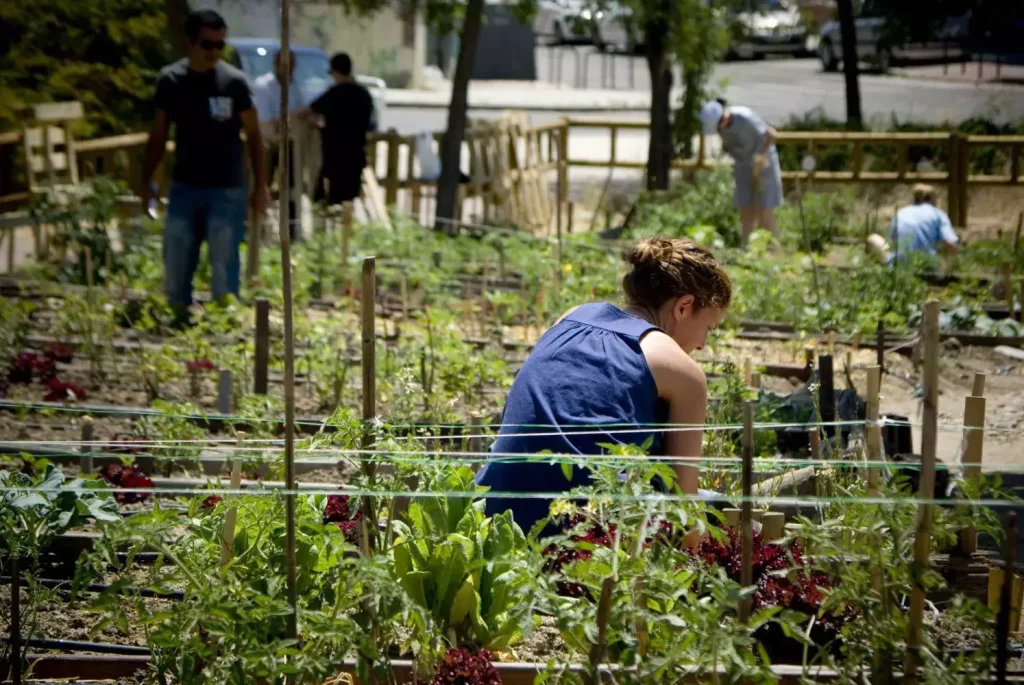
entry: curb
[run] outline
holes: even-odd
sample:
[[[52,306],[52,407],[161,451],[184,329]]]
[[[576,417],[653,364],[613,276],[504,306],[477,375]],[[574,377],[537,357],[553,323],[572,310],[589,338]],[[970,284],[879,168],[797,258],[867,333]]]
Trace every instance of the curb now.
[[[612,111],[627,112],[648,112],[650,108],[650,103],[640,104],[608,103],[604,104],[591,102],[578,104],[562,102],[548,103],[541,101],[528,104],[521,102],[484,102],[476,103],[469,101],[468,110],[518,110],[541,111],[570,112],[608,112]],[[426,101],[420,102],[408,101],[388,102],[386,106],[390,109],[447,109],[450,104],[446,101]]]

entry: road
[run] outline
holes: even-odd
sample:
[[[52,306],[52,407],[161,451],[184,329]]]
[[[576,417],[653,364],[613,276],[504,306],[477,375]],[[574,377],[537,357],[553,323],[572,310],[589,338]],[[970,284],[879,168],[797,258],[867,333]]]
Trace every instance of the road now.
[[[1012,85],[961,83],[864,73],[860,79],[863,113],[869,121],[888,122],[893,118],[899,121],[917,121],[939,124],[979,116],[1001,121],[1020,120],[1024,115],[1024,88]],[[770,122],[781,126],[791,117],[819,107],[831,118],[845,118],[845,91],[842,73],[824,74],[817,59],[778,58],[759,61],[721,63],[716,69],[710,82],[731,102],[752,107]],[[444,129],[447,113],[442,109],[395,109],[388,112],[385,125],[406,132]],[[614,64],[615,84],[621,89],[628,87],[630,69],[634,70],[635,89],[648,89],[649,82],[643,57],[614,56],[608,64],[605,84],[611,86],[611,69]],[[543,94],[539,94],[535,102],[523,102],[520,107],[531,111],[535,123],[542,123],[566,116],[591,116],[595,113],[545,112]],[[552,49],[537,50],[537,75],[543,80],[549,80]],[[562,83],[571,84],[576,81],[571,49],[563,49]],[[588,86],[601,86],[601,55],[589,59]],[[637,112],[617,112],[614,117],[644,119],[647,115]],[[470,116],[491,117],[499,113],[480,110]],[[951,65],[950,70],[960,70],[960,65]],[[591,50],[585,47],[580,54],[586,54]]]

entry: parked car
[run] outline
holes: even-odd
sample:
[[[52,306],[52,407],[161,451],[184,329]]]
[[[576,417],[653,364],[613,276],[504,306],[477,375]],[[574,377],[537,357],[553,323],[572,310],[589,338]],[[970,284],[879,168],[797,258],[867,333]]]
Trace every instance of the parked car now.
[[[769,54],[788,54],[796,56],[808,54],[809,36],[808,28],[797,8],[785,0],[766,0],[762,2],[755,0],[748,3],[748,9],[742,12],[738,12],[729,17],[729,35],[728,56],[744,59],[760,59]]]
[[[970,29],[970,13],[950,16],[930,35],[910,35],[899,41],[892,39],[896,34],[880,10],[882,0],[865,0],[855,21],[855,25],[858,60],[872,65],[884,73],[895,63],[917,60],[959,60],[967,55]],[[842,46],[841,31],[838,21],[829,21],[822,27],[818,53],[824,70],[830,72],[838,69],[842,61]]]
[[[590,44],[594,42],[594,33],[596,24],[603,16],[603,11],[585,0],[539,0],[534,25],[534,33],[553,45],[578,44]]]
[[[763,57],[768,54],[791,54],[796,55],[813,54],[809,49],[811,41],[807,27],[797,9],[784,0],[752,0],[747,11],[729,14],[725,19],[729,24],[729,36],[728,55],[735,58],[754,59]],[[611,51],[628,52],[643,51],[643,28],[634,20],[630,10],[615,2],[610,2],[595,26],[594,42],[597,47]]]
[[[302,93],[304,102],[310,102],[328,89],[334,83],[329,75],[330,63],[328,55],[321,49],[309,46],[293,45],[292,50],[295,56],[295,80]],[[274,56],[280,48],[280,41],[273,39],[245,38],[229,38],[227,42],[233,50],[226,52],[226,59],[245,73],[251,82],[263,75],[272,71],[274,67]],[[356,80],[370,91],[374,105],[374,117],[378,130],[383,129],[383,120],[386,110],[386,85],[382,79],[356,74]]]

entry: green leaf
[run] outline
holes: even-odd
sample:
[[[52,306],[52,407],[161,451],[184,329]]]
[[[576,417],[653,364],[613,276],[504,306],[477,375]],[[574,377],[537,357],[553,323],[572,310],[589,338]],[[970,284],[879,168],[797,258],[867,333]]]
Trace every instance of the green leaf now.
[[[450,625],[457,625],[461,623],[471,611],[473,611],[479,602],[479,597],[473,584],[472,577],[468,577],[456,594],[449,613],[449,621]]]
[[[428,609],[431,608],[426,596],[425,586],[425,582],[431,578],[431,574],[425,571],[411,571],[401,578],[401,584],[403,588],[412,600],[421,606]]]
[[[560,466],[562,474],[567,481],[572,481],[573,477],[573,472],[574,468],[572,463],[568,462],[562,462]]]

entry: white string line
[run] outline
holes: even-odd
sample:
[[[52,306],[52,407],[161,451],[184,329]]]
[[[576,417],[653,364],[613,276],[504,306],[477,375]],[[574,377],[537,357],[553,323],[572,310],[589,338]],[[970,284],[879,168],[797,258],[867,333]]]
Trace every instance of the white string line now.
[[[549,431],[543,432],[479,433],[436,435],[392,436],[396,440],[449,441],[477,439],[523,438],[678,432],[683,432],[700,430],[709,432],[742,430],[743,424],[713,424],[695,425],[673,424],[653,424],[647,428],[609,428],[584,431],[567,426],[568,430]],[[98,440],[86,441],[60,440],[0,440],[1,445],[43,445],[52,444],[72,446],[88,445],[93,446],[102,445],[125,448],[144,447],[168,449],[186,445],[222,445],[227,449],[251,449],[238,445],[239,438],[185,440],[140,438],[135,441]],[[877,421],[843,421],[812,423],[778,423],[754,424],[754,430],[773,430],[778,428],[878,426],[883,428],[888,425],[896,426],[923,427],[918,423],[882,419]],[[937,426],[940,430],[957,431],[1017,432],[1016,429],[960,424],[945,424]],[[244,445],[261,442],[283,447],[284,441],[277,438],[257,439],[243,438]]]
[[[741,463],[740,457],[658,455],[564,454],[536,454],[505,452],[439,451],[411,451],[348,449],[329,449],[303,450],[297,447],[297,453],[323,455],[318,459],[296,460],[296,463],[337,463],[340,457],[387,457],[394,462],[442,464],[448,461],[475,461],[546,464],[587,462],[591,464],[605,462],[625,467],[629,461],[642,467],[650,463],[683,464],[720,464],[738,467]],[[857,468],[871,467],[916,470],[921,468],[920,463],[887,461],[808,459],[779,456],[755,457],[755,465],[760,469],[776,465],[781,470],[804,466],[818,466],[826,468],[845,466]],[[162,460],[193,461],[258,460],[263,457],[254,455],[224,455],[171,456],[157,455],[134,455]],[[256,448],[247,452],[281,453],[274,448]],[[949,470],[955,467],[936,462],[936,470]],[[67,456],[81,456],[89,453],[69,452]],[[1002,472],[1013,472],[1013,465]],[[1019,467],[1024,473],[1024,463]]]
[[[837,497],[797,496],[777,497],[770,494],[745,496],[711,493],[691,495],[687,494],[647,493],[643,494],[555,492],[447,491],[380,490],[328,488],[315,489],[290,489],[274,486],[265,486],[258,488],[232,488],[228,487],[198,488],[169,487],[165,488],[79,488],[85,493],[167,495],[175,494],[188,495],[263,496],[295,495],[302,496],[347,495],[351,497],[380,497],[494,499],[525,499],[568,500],[579,499],[627,502],[684,503],[728,501],[732,503],[751,502],[788,503],[801,505],[828,504],[926,505],[946,507],[988,507],[1013,508],[1021,506],[1020,502],[1004,499],[922,499],[910,494],[905,498],[873,497]],[[44,488],[1,487],[0,492],[17,495],[35,492],[54,493]]]

